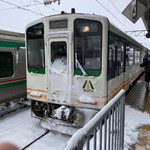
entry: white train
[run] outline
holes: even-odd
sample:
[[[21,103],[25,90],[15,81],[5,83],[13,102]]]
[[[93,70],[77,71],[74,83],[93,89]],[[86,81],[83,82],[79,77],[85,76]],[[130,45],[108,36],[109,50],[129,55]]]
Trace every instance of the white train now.
[[[104,106],[122,89],[128,90],[135,80],[140,76],[143,71],[139,66],[145,53],[146,49],[133,39],[124,33],[109,22],[108,18],[99,15],[79,14],[72,13],[70,14],[63,14],[45,17],[30,24],[26,27],[27,62],[27,94],[29,99],[31,99],[31,108],[33,116],[49,122],[48,126],[43,123],[43,126],[47,127],[50,129],[65,132],[65,126],[77,128],[81,127],[91,118]]]

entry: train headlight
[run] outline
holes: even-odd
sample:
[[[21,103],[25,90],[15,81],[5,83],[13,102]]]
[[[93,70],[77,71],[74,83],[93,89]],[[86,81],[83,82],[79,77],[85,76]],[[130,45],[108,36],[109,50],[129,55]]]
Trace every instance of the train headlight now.
[[[81,31],[84,32],[89,32],[90,30],[89,26],[83,26]]]
[[[38,35],[42,35],[42,30],[35,30],[35,34]]]

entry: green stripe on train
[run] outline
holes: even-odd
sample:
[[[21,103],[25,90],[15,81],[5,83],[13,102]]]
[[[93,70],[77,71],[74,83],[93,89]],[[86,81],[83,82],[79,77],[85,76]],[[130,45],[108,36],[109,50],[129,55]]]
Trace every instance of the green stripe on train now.
[[[88,76],[90,76],[99,77],[101,74],[101,70],[85,70]],[[79,70],[75,69],[74,71],[74,75],[78,75],[82,76],[83,74],[81,70]]]
[[[1,41],[0,39],[0,47],[9,47],[13,48],[18,47],[25,47],[25,43],[21,42],[17,42],[7,41]]]
[[[18,81],[6,83],[0,84],[0,89],[9,87],[14,86],[21,85],[26,83],[26,80],[20,80],[22,81]]]

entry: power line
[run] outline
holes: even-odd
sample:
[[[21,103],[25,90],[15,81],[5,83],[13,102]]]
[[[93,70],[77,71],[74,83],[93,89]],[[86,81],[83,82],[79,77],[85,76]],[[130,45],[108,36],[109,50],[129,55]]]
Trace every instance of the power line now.
[[[50,9],[59,13],[61,12],[57,10],[46,5],[44,6]],[[34,1],[39,2],[38,0],[34,0]],[[42,4],[43,4],[43,3],[42,2]]]
[[[102,4],[97,0],[96,0],[98,3],[100,5],[107,11],[117,20],[125,27],[129,30],[131,30],[126,26],[114,15]],[[115,6],[111,0],[110,1],[112,4],[116,9],[119,13],[120,13],[120,12],[116,6]],[[142,40],[138,38],[140,37],[136,36],[140,41]],[[131,28],[134,30],[132,26]],[[145,42],[145,44],[146,44],[146,43]]]
[[[119,10],[111,0],[109,0],[114,7],[119,13],[120,15],[121,13],[121,15],[132,29],[135,30],[129,23],[129,21],[124,17],[126,16],[123,16],[121,12]],[[142,39],[138,36],[142,36],[138,34],[140,34],[139,32],[137,35],[135,31],[134,34],[135,32],[134,36],[131,37],[133,37],[135,37],[139,39],[140,40]],[[130,37],[133,32],[132,31],[129,33],[131,33],[131,34],[128,35],[130,35]],[[124,32],[126,33],[128,33],[130,32],[128,30],[128,32]]]
[[[30,6],[40,5],[44,3],[38,2],[40,3],[26,5],[21,6],[19,6],[23,8],[24,7],[32,7]],[[6,11],[12,9],[16,9],[17,8],[18,10],[18,6],[14,6],[16,7],[4,8],[6,9],[0,9],[0,11]],[[1,1],[2,0],[0,0],[0,1]]]
[[[21,8],[30,7],[40,5],[42,5],[45,7],[47,7],[47,8],[52,10],[58,13],[59,13],[61,12],[57,10],[48,6],[43,5],[44,4],[44,3],[37,1],[39,0],[35,0],[33,1],[38,3],[31,4],[31,0],[30,0],[30,4],[26,5],[18,6],[19,5],[10,4],[10,2],[9,4],[14,6],[14,7],[2,9],[0,9],[0,11],[5,11],[13,9],[17,9],[16,8],[18,9],[18,7]],[[5,0],[0,0],[0,1],[4,2],[4,1]],[[5,2],[5,3],[9,3],[8,2]],[[43,14],[43,16],[44,16],[44,15]]]
[[[122,14],[119,10],[111,0],[109,0],[111,3],[119,13],[120,15],[121,13],[121,15],[126,21],[130,27],[134,30],[134,28],[130,25],[128,21]]]
[[[36,0],[33,0],[37,9],[38,9],[39,13],[41,13],[40,9],[39,8],[36,3]]]
[[[126,26],[114,15],[103,5],[97,0],[96,0],[99,5],[100,5],[107,11],[117,20],[125,27],[129,30],[131,30]]]
[[[8,4],[16,7],[19,9],[20,9],[31,12],[32,13],[43,16],[46,16],[40,13],[38,13],[29,9],[27,9],[25,8],[14,4],[6,1],[4,0],[0,0],[0,1]]]

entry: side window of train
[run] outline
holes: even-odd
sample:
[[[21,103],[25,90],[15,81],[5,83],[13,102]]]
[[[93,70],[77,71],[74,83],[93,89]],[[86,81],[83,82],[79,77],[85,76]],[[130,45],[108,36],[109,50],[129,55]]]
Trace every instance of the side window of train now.
[[[117,68],[118,70],[117,75],[120,75],[123,71],[124,63],[123,65],[124,59],[124,43],[123,42],[118,40],[117,43]]]
[[[120,75],[123,71],[124,63],[124,42],[116,35],[111,35],[111,33],[109,33],[109,45],[108,60],[108,79],[114,78],[116,75]]]
[[[74,74],[77,75],[83,75],[83,70],[85,71],[88,76],[93,76],[98,77],[101,73],[101,61],[102,53],[101,55],[102,49],[102,25],[100,22],[96,21],[89,20],[83,19],[76,19],[74,23],[74,34],[75,38],[74,39],[75,51],[74,55],[75,59],[74,66],[75,67]]]
[[[141,64],[140,63],[140,51],[137,47],[135,50],[135,65]]]
[[[108,79],[114,78],[116,74],[116,66],[115,65],[116,61],[115,63],[116,59],[116,55],[115,57],[116,54],[115,49],[116,49],[115,45],[115,41],[114,36],[113,38],[110,34],[109,37],[109,46],[108,61]]]
[[[13,76],[14,72],[13,63],[13,57],[12,53],[8,52],[0,52],[0,78],[9,77]]]
[[[129,68],[133,67],[134,63],[134,50],[133,46],[132,46],[128,44],[127,43],[126,50],[126,69],[129,70]]]

